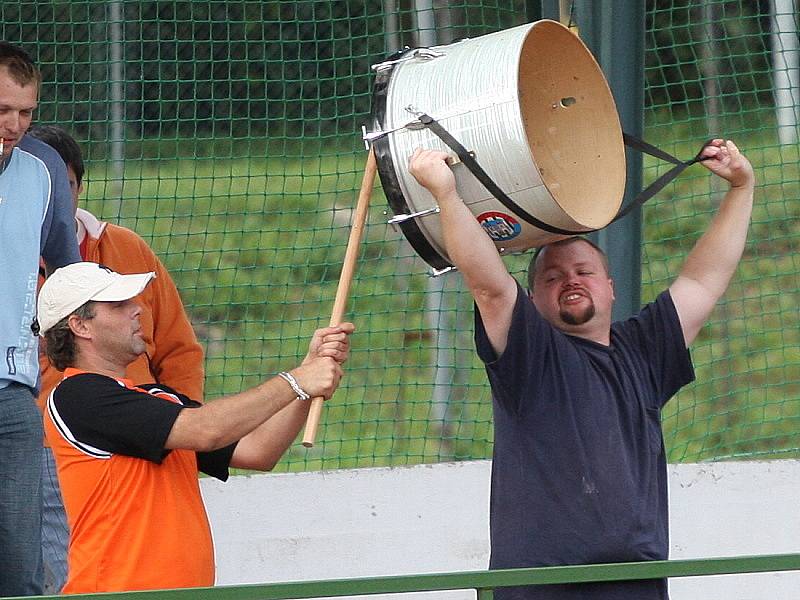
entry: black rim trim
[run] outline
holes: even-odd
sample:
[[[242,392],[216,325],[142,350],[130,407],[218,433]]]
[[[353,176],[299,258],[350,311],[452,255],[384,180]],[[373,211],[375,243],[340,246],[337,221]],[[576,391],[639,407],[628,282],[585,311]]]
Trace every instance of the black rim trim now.
[[[375,153],[379,177],[388,203],[395,215],[410,214],[413,210],[409,205],[402,191],[391,152],[388,136],[382,136],[371,143]],[[409,219],[398,224],[402,232],[411,246],[423,260],[436,269],[443,269],[453,266],[443,255],[434,248],[417,223],[415,219]],[[393,65],[377,72],[373,94],[372,131],[381,131],[386,115],[387,91],[395,65]],[[395,60],[411,50],[407,49],[391,56],[388,60]]]

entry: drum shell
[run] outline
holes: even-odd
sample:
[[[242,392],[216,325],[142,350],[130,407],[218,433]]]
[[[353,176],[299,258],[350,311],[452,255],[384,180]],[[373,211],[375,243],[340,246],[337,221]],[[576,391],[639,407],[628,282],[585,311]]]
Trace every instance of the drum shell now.
[[[374,141],[380,177],[388,200],[396,215],[417,213],[435,209],[433,197],[408,173],[408,158],[417,147],[451,151],[434,133],[413,123],[420,112],[432,116],[467,149],[512,202],[510,207],[493,197],[462,163],[453,167],[459,194],[502,252],[521,252],[566,236],[532,224],[530,216],[557,229],[578,233],[602,228],[612,220],[619,208],[625,188],[625,158],[622,134],[613,98],[600,68],[581,41],[561,24],[546,20],[432,49],[437,58],[415,58],[411,52],[397,62],[378,68],[374,95],[372,132],[392,132]],[[435,268],[450,265],[442,240],[439,214],[429,214],[403,222],[400,226],[416,251]]]

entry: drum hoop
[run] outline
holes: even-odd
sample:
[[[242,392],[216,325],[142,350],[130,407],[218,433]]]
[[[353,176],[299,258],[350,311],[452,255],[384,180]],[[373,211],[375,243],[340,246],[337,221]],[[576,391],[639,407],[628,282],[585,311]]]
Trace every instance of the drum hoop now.
[[[392,156],[388,136],[384,135],[374,140],[372,144],[377,160],[378,172],[387,201],[395,215],[410,214],[413,210],[403,194]],[[423,260],[436,269],[443,269],[453,265],[433,247],[414,218],[398,223],[408,242]],[[395,65],[391,64],[377,71],[373,94],[373,131],[381,131],[386,117],[387,93]],[[413,50],[409,49],[395,54],[389,59],[396,59]]]

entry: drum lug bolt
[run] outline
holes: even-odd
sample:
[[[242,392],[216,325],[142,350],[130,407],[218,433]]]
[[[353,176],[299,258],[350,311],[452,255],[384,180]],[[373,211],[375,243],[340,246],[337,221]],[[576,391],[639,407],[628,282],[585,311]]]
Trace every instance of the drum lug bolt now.
[[[376,131],[368,132],[365,125],[361,125],[362,137],[363,142],[364,140],[365,149],[369,150],[373,142],[381,137],[385,136],[389,132],[380,131]]]
[[[433,214],[438,214],[440,210],[439,206],[435,206],[425,210],[407,214],[402,214],[396,215],[386,222],[396,231],[396,225],[401,224],[409,220]]]
[[[389,60],[372,65],[371,69],[375,71],[380,71],[392,67],[396,64],[414,59],[419,59],[423,61],[431,60],[445,55],[444,52],[434,50],[430,48],[418,48],[405,53],[401,56],[393,60]]]
[[[454,272],[458,269],[454,266],[449,266],[441,269],[432,268],[428,273],[429,277],[435,278],[450,272]]]

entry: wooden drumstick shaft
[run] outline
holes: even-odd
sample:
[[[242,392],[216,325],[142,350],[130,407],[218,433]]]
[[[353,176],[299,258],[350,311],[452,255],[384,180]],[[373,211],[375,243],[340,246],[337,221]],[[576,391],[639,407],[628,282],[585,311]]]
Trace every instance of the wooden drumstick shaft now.
[[[377,168],[374,149],[370,149],[352,222],[342,270],[338,285],[329,326],[339,325],[343,320],[351,283],[354,273],[363,231]],[[306,423],[302,444],[308,448],[313,447],[321,415],[323,402],[323,397],[317,397],[312,400]]]

